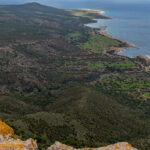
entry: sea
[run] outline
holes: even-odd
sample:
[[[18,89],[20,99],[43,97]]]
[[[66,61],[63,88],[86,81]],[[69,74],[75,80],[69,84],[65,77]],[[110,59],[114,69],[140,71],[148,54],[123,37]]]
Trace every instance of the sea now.
[[[105,15],[110,17],[113,19],[98,19],[97,22],[98,23],[90,24],[91,27],[95,27],[97,28],[105,26],[107,26],[106,32],[114,37],[124,40],[138,47],[137,49],[135,48],[128,48],[121,51],[117,54],[127,56],[132,58],[138,55],[145,55],[149,57],[150,57],[150,0],[0,0],[0,4],[20,4],[35,1],[33,2],[38,2],[42,4],[56,7],[61,8],[78,9],[85,8],[96,9],[105,11]]]

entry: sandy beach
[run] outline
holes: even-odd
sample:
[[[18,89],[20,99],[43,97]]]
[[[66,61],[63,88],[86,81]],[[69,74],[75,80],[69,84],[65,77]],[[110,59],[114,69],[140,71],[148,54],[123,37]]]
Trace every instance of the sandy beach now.
[[[88,9],[84,8],[80,10],[82,10],[89,11],[93,13],[95,13],[104,14],[105,12],[105,11],[94,9]]]

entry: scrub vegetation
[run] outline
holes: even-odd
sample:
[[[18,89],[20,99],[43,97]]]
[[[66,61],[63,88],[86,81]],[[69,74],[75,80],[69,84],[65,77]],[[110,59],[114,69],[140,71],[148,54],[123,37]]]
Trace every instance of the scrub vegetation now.
[[[88,40],[88,41],[82,44],[81,43],[81,48],[89,50],[91,50],[96,53],[104,53],[102,52],[106,49],[112,48],[110,47],[114,46],[118,47],[120,44],[120,42],[114,39],[111,39],[107,37],[103,36],[95,35],[91,35]]]
[[[30,137],[35,138],[39,144],[40,150],[57,141],[76,147],[97,147],[115,143],[119,141],[126,141],[139,149],[146,150],[150,150],[150,93],[150,74],[145,70],[150,64],[145,65],[140,59],[132,59],[114,54],[111,47],[124,47],[124,43],[120,41],[106,37],[100,34],[96,34],[93,30],[83,25],[89,22],[94,22],[87,15],[83,14],[78,10],[74,10],[68,11],[51,7],[44,6],[37,3],[30,3],[30,4],[7,6],[0,6],[0,118],[10,125],[22,139],[26,139]],[[106,18],[99,14],[91,13],[92,18]],[[77,14],[71,13],[76,12]]]

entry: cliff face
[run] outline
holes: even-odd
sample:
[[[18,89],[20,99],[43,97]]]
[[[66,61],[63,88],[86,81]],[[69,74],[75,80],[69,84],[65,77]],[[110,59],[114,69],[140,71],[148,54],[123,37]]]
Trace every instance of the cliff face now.
[[[23,141],[17,138],[14,133],[13,129],[6,124],[4,122],[0,121],[0,150],[38,150],[38,147],[36,141],[32,139],[29,139],[25,141]],[[73,147],[62,144],[58,142],[54,142],[56,143],[52,145],[46,150],[136,150],[138,149],[134,148],[129,144],[125,142],[119,143],[113,144],[115,145],[110,145],[106,147],[96,148],[90,148],[74,149]]]
[[[4,122],[0,121],[0,150],[38,150],[38,148],[36,143],[37,142],[32,139],[29,139],[25,141],[23,141],[17,138],[14,134],[14,133],[13,129],[6,124]]]
[[[131,145],[126,142],[122,142],[111,145],[105,147],[97,148],[89,148],[75,149],[72,147],[62,144],[58,142],[54,142],[56,143],[54,144],[50,147],[49,146],[48,150],[137,150],[137,149],[132,147]]]
[[[4,122],[0,121],[0,142],[2,142],[11,138],[12,139],[16,139],[16,135],[15,137],[13,129],[6,124]]]

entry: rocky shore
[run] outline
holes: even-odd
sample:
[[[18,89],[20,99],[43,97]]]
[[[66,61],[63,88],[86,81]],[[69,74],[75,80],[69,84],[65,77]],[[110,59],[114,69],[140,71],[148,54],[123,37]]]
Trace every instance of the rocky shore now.
[[[113,50],[114,55],[115,54],[119,54],[117,53],[124,49],[127,48],[133,48],[138,49],[139,47],[133,45],[124,40],[119,39],[114,37],[106,32],[105,31],[107,27],[108,26],[104,26],[100,28],[93,28],[93,33],[96,34],[104,36],[118,41],[122,43],[124,46],[118,47],[111,47],[110,50]]]
[[[88,26],[88,24],[85,25],[91,28],[92,28],[93,32],[92,30],[93,34],[96,34],[100,35],[116,40],[120,42],[125,46],[121,47],[113,47],[109,50],[113,50],[114,55],[115,54],[119,54],[117,53],[124,49],[129,48],[133,48],[137,49],[140,47],[135,46],[128,42],[127,41],[116,38],[106,32],[107,26],[103,26],[99,28],[93,28],[90,26]],[[95,19],[92,20],[95,22],[97,22],[97,20]],[[109,19],[111,19],[110,17]]]
[[[65,145],[59,142],[55,142],[53,145],[48,148],[48,150],[137,150],[136,148],[132,147],[129,143],[125,142],[122,142],[111,145],[105,147],[93,148],[86,148],[76,149],[70,146]]]

